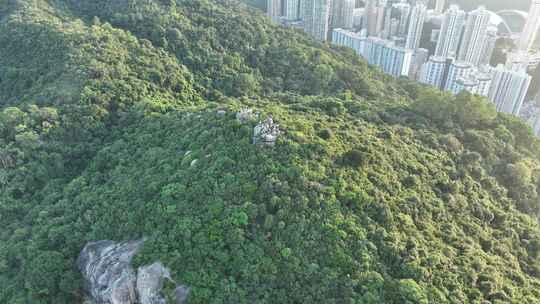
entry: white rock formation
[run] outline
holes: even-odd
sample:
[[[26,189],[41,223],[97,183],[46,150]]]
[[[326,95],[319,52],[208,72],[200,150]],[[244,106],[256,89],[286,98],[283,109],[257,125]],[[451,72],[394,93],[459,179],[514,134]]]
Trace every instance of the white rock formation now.
[[[240,123],[244,123],[248,122],[253,119],[257,117],[256,113],[254,113],[252,109],[246,108],[245,108],[236,114],[236,118]]]
[[[253,143],[256,144],[267,145],[271,146],[275,145],[275,143],[281,132],[279,125],[274,122],[272,116],[269,117],[255,126],[254,130],[253,139]]]
[[[161,297],[160,292],[163,287],[165,278],[172,281],[169,270],[164,267],[160,262],[157,262],[148,266],[143,266],[138,269],[137,280],[136,287],[139,295],[139,299],[140,303],[164,304],[167,302]]]
[[[78,266],[84,278],[85,289],[90,298],[90,303],[99,304],[166,304],[166,300],[160,293],[166,279],[172,281],[169,270],[159,262],[146,266],[140,267],[136,273],[131,264],[132,258],[141,248],[144,240],[117,243],[112,241],[100,241],[87,244],[82,251],[77,261]],[[185,302],[189,293],[189,287],[179,285],[175,290],[175,304],[181,304]]]
[[[135,281],[136,277],[135,272],[131,266],[131,261],[136,252],[141,248],[143,241],[126,242],[118,243],[111,241],[100,241],[87,244],[81,253],[78,259],[78,265],[85,280],[85,289],[97,304],[119,304],[136,303]]]

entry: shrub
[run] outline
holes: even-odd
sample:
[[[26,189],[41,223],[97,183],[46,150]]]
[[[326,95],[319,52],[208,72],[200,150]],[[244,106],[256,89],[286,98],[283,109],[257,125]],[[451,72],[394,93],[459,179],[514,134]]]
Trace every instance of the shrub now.
[[[461,142],[454,136],[450,134],[443,136],[440,141],[441,144],[446,147],[447,150],[453,153],[458,153],[462,151],[463,150],[463,146]]]
[[[344,156],[344,160],[345,164],[354,167],[358,167],[362,166],[364,158],[364,153],[358,150],[354,149],[345,154]]]
[[[329,129],[326,129],[319,131],[317,134],[319,137],[325,140],[327,140],[331,138],[332,137],[332,133]]]

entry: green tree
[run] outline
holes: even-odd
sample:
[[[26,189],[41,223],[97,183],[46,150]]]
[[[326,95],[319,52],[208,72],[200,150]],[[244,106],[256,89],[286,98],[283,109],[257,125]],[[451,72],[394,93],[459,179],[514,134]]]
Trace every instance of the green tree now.
[[[399,303],[410,304],[428,304],[428,299],[424,289],[413,280],[411,279],[404,279],[399,281],[399,285],[398,288],[400,296],[400,299],[396,299]]]
[[[423,88],[418,94],[418,98],[413,102],[412,108],[417,112],[425,116],[435,123],[442,124],[447,121],[449,116],[453,115],[455,111],[454,105],[449,102],[449,98],[448,94],[440,92],[439,90],[432,88]]]
[[[491,124],[497,116],[497,112],[493,104],[486,99],[480,96],[471,94],[465,91],[461,91],[455,98],[454,104],[456,119],[463,127],[482,127]]]
[[[32,294],[37,297],[50,296],[56,294],[59,290],[59,283],[62,276],[67,272],[65,260],[63,255],[56,251],[42,251],[37,256],[32,259],[26,270],[26,279]]]

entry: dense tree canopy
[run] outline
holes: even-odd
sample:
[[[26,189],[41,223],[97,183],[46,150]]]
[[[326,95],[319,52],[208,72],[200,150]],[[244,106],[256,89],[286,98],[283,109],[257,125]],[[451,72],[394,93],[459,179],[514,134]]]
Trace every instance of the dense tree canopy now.
[[[539,224],[540,148],[530,129],[520,120],[497,112],[485,99],[465,93],[454,97],[401,79],[395,80],[371,68],[351,50],[319,44],[298,31],[272,25],[259,12],[230,0],[86,0],[0,0],[0,303],[82,303],[83,291],[75,260],[86,242],[105,239],[124,240],[146,237],[148,241],[135,261],[139,264],[160,260],[171,269],[174,279],[193,288],[189,303],[478,303],[536,303],[540,301],[540,229]],[[270,114],[283,130],[274,147],[252,145],[253,126]],[[261,115],[238,121],[235,114],[247,107]]]

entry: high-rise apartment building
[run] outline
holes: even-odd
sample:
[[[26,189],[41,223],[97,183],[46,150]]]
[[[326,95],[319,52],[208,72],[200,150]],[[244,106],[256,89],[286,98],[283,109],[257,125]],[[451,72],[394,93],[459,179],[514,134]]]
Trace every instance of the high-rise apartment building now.
[[[377,0],[366,0],[365,3],[364,15],[362,28],[366,31],[366,35],[369,36],[376,36],[377,34],[376,27],[377,29]]]
[[[478,71],[473,73],[472,77],[473,77],[478,81],[478,85],[476,89],[473,93],[483,96],[487,97],[489,94],[489,90],[490,90],[493,78],[491,74],[484,72]]]
[[[518,50],[526,52],[530,49],[535,40],[540,22],[540,0],[532,0],[531,6],[529,12],[525,26],[523,31],[518,42]]]
[[[377,20],[376,25],[376,33],[379,38],[382,34],[384,29],[385,21],[387,6],[387,0],[379,0],[377,5],[376,8],[376,16]]]
[[[268,0],[266,1],[267,5],[267,16],[271,18],[273,21],[277,22],[282,15],[282,1],[280,0]]]
[[[476,91],[478,87],[479,83],[475,78],[471,77],[461,77],[463,78],[458,78],[454,83],[453,89],[455,94],[457,94],[463,91],[467,91],[470,93],[475,94]]]
[[[352,48],[361,56],[365,58],[368,62],[370,64],[378,66],[386,73],[396,77],[407,76],[411,67],[413,56],[413,51],[411,50],[396,46],[390,41],[376,37],[363,37],[356,33],[342,29],[334,29],[332,33],[332,43],[338,45],[346,46]]]
[[[403,76],[408,76],[413,58],[413,50],[395,46],[392,42],[376,37],[367,37],[366,42],[364,56],[369,63],[381,67],[385,73],[398,77]]]
[[[363,20],[365,15],[364,12],[365,9],[363,8],[355,8],[353,12],[353,27],[361,29],[363,24]]]
[[[332,43],[336,45],[345,46],[353,49],[359,56],[364,56],[366,41],[366,37],[363,37],[357,33],[343,29],[334,29],[332,32]]]
[[[389,39],[393,39],[393,37],[397,37],[398,36],[399,28],[399,19],[393,18],[392,17],[391,22],[389,35]]]
[[[448,64],[448,59],[444,57],[431,56],[427,62],[423,66],[421,70],[419,78],[419,82],[429,85],[434,86],[441,89],[445,83],[445,75]]]
[[[384,39],[391,39],[389,38],[396,34],[395,33],[392,28],[393,24],[396,20],[392,18],[392,8],[391,6],[387,6],[385,10],[384,23],[383,31],[382,32],[380,36]]]
[[[492,70],[493,78],[488,98],[494,102],[498,111],[515,115],[519,114],[522,105],[531,82],[531,76],[524,71],[516,71],[508,68],[502,65],[499,65]]]
[[[286,20],[291,21],[300,19],[300,13],[299,15],[300,9],[300,0],[283,0],[283,13]]]
[[[438,39],[434,55],[440,57],[454,57],[456,56],[466,17],[466,13],[462,10],[456,5],[451,5],[449,9],[445,13],[443,17],[441,28]]]
[[[444,0],[435,0],[435,10],[434,10],[436,14],[442,14],[444,12],[446,1]]]
[[[413,59],[409,72],[409,78],[415,81],[418,77],[424,64],[427,62],[429,55],[429,50],[423,48],[419,48],[414,52]]]
[[[299,19],[302,20],[304,19],[304,2],[309,0],[299,0]]]
[[[399,15],[398,17],[399,19],[397,35],[400,36],[405,37],[407,34],[407,29],[409,18],[411,11],[411,6],[408,2],[404,1],[401,1],[401,2],[393,4],[393,8],[397,11]]]
[[[444,89],[451,92],[455,94],[459,93],[458,87],[456,85],[456,81],[461,78],[466,78],[474,72],[473,67],[470,63],[464,62],[456,61],[449,65],[448,75]]]
[[[456,79],[453,84],[451,88],[451,93],[457,94],[463,91],[468,91],[468,92],[486,97],[488,96],[490,87],[491,87],[492,76],[488,73],[477,71],[472,71],[469,75],[462,77]]]
[[[426,17],[427,17],[427,7],[423,2],[419,1],[412,9],[409,20],[409,25],[407,37],[405,45],[405,48],[415,50],[419,47],[422,33]]]
[[[534,43],[540,21],[540,0],[532,0],[531,6],[529,12],[526,23],[523,30],[517,43],[517,49],[508,55],[507,63],[507,67],[516,70],[526,70],[529,65],[531,59],[529,52],[532,44]]]
[[[353,27],[353,15],[355,7],[355,0],[332,0],[332,4],[331,23],[332,28],[338,28],[349,29]]]
[[[482,6],[477,9],[469,13],[469,14],[465,23],[465,27],[458,56],[458,60],[472,64],[474,66],[479,66],[485,41],[487,35],[487,31],[491,14]]]
[[[494,26],[490,26],[487,31],[486,40],[485,38],[484,43],[480,60],[480,64],[481,66],[485,65],[489,65],[495,49],[497,40],[499,38],[498,35],[498,28]]]
[[[304,26],[304,30],[316,39],[322,41],[326,41],[329,29],[330,14],[331,4],[331,0],[309,0],[311,1],[304,0],[302,3]]]

